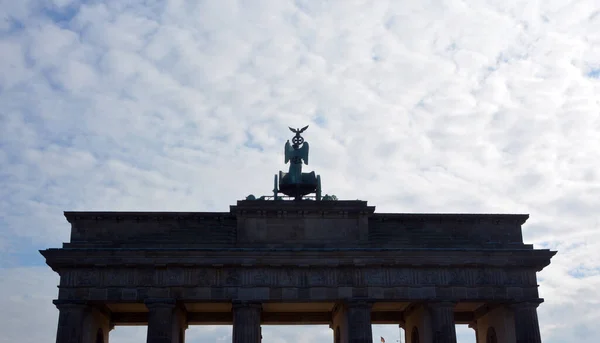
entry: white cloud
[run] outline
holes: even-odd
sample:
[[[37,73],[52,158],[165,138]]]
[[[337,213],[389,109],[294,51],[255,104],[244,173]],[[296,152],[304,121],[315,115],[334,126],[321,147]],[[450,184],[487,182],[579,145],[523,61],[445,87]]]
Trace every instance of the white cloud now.
[[[0,63],[0,253],[4,265],[0,279],[5,280],[19,269],[23,283],[35,284],[40,258],[33,259],[34,249],[59,246],[69,235],[62,210],[149,210],[226,211],[228,205],[248,194],[269,194],[273,174],[284,167],[280,150],[288,137],[287,126],[311,125],[305,136],[311,144],[310,168],[322,174],[325,191],[343,198],[368,200],[381,212],[523,212],[532,214],[524,229],[525,241],[560,250],[550,267],[541,273],[540,291],[547,301],[539,310],[545,342],[562,342],[575,335],[580,342],[596,342],[600,336],[597,326],[600,247],[598,233],[600,198],[600,154],[598,150],[600,123],[600,6],[594,1],[418,1],[230,1],[141,2],[7,1],[0,4],[0,46],[4,63]],[[54,331],[56,312],[50,309],[26,322]],[[301,341],[299,331],[274,332],[273,340]],[[49,306],[49,298],[22,298],[28,306]],[[18,294],[54,292],[52,277],[48,287],[31,288]],[[2,287],[23,289],[20,285],[3,282]],[[13,341],[26,341],[26,336],[8,336]],[[4,305],[14,311],[15,301]],[[27,314],[15,311],[13,319]]]

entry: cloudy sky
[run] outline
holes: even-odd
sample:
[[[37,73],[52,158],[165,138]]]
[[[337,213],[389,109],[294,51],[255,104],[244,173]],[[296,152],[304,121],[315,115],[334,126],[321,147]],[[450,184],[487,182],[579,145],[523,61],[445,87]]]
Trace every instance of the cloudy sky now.
[[[0,309],[0,342],[45,342],[55,335],[58,313],[50,301],[57,296],[57,276],[47,268],[37,250],[59,246],[70,237],[62,210],[227,211],[229,205],[249,194],[269,194],[274,173],[283,169],[283,144],[290,136],[287,126],[311,125],[304,135],[311,145],[310,168],[322,175],[324,191],[344,199],[365,199],[380,212],[425,212],[530,213],[530,219],[524,226],[525,242],[560,251],[539,277],[540,293],[547,301],[538,309],[544,343],[600,341],[600,212],[600,3],[595,0],[419,0],[329,0],[144,0],[109,1],[37,0],[0,0]],[[265,343],[330,342],[332,334],[328,327],[269,327],[264,328]],[[230,341],[231,327],[190,327],[187,342],[204,343]],[[145,342],[145,328],[117,328],[110,333],[112,343]],[[374,336],[393,342],[399,334],[396,326],[374,326]],[[459,327],[459,343],[474,343],[474,331]]]

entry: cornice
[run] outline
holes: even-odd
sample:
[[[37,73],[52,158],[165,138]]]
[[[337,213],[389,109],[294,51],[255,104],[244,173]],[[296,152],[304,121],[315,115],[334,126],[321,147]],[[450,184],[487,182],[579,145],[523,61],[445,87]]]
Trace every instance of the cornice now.
[[[381,222],[432,222],[453,221],[459,223],[478,223],[485,222],[493,224],[510,223],[510,224],[523,225],[530,216],[527,214],[503,214],[481,213],[374,213],[370,219]]]
[[[216,220],[235,219],[235,216],[228,212],[116,212],[112,211],[108,212],[95,211],[89,212],[65,211],[64,215],[68,222],[71,223],[82,220],[107,221],[113,221],[117,222],[122,221],[153,221],[174,220],[178,221],[183,220],[194,220],[198,221],[207,220]]]
[[[108,221],[180,221],[191,220],[195,221],[210,220],[233,220],[238,216],[262,216],[271,215],[282,216],[299,214],[304,215],[315,213],[323,215],[354,214],[368,215],[372,220],[380,222],[446,222],[451,221],[459,223],[476,223],[487,222],[493,224],[509,223],[519,225],[523,224],[529,219],[529,214],[490,214],[462,213],[374,213],[375,207],[366,205],[365,201],[326,201],[320,202],[308,201],[297,204],[291,201],[241,201],[236,205],[232,205],[229,212],[128,212],[106,211],[65,211],[64,216],[70,224],[80,220]]]
[[[196,266],[219,267],[231,266],[244,267],[338,267],[347,266],[352,267],[387,266],[417,268],[452,267],[483,267],[532,268],[539,271],[549,264],[551,258],[556,252],[545,249],[541,250],[506,250],[434,249],[318,249],[311,250],[293,249],[128,249],[50,249],[40,251],[49,266],[56,270],[63,268],[76,268],[88,266],[98,267],[103,266],[133,267],[144,266],[165,267],[170,266],[189,267]]]

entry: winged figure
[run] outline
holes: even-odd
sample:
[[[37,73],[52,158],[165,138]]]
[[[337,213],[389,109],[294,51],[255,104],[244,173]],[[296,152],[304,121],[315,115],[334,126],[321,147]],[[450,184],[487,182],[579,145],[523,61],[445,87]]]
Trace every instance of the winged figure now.
[[[291,145],[289,140],[287,140],[284,149],[285,163],[287,164],[291,160],[293,164],[302,164],[302,160],[303,162],[308,165],[309,147],[308,142],[304,142],[301,147],[296,149]]]
[[[309,125],[306,126],[300,129],[298,128],[295,129],[291,127],[289,127],[290,130],[297,135],[298,135],[304,132],[309,126]]]

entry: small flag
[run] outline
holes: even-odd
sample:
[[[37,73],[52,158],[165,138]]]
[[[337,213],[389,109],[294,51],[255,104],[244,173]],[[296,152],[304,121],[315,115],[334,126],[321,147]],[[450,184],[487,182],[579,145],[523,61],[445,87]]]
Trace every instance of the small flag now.
[[[385,340],[382,336],[381,339],[381,343],[385,343]]]

